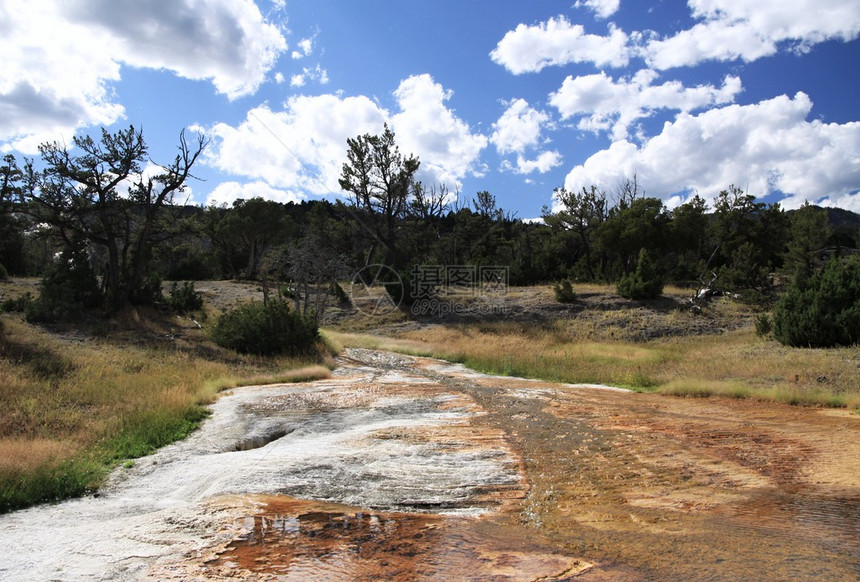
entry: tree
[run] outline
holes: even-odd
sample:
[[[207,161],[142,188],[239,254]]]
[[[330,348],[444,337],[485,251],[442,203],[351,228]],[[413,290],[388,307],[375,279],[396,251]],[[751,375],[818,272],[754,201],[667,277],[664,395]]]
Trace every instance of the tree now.
[[[479,191],[472,202],[474,210],[477,214],[493,221],[503,220],[504,216],[504,210],[498,207],[495,196],[488,191]]]
[[[667,241],[670,251],[674,252],[675,256],[673,278],[677,280],[692,280],[699,278],[704,266],[702,262],[708,258],[704,256],[707,239],[706,233],[709,219],[706,213],[706,203],[704,199],[697,195],[674,209],[671,214],[671,220],[668,226],[668,234]]]
[[[653,299],[661,295],[663,290],[663,281],[655,269],[646,249],[640,250],[636,268],[634,272],[621,278],[617,285],[617,293],[623,297],[631,299]]]
[[[560,228],[571,232],[575,235],[587,275],[591,280],[595,279],[595,272],[593,266],[593,256],[594,236],[598,227],[607,217],[606,193],[594,186],[589,189],[583,187],[581,192],[573,192],[563,188],[555,189],[555,196],[560,204],[562,209],[553,215],[545,208],[543,214],[544,221],[552,227]]]
[[[28,192],[32,191],[35,178],[32,162],[27,160],[23,169],[19,168],[15,157],[8,153],[0,166],[0,263],[9,273],[22,275],[26,274],[27,268],[24,249],[26,241],[24,232],[28,227],[23,211],[24,203]]]
[[[232,275],[240,274],[244,279],[256,279],[266,255],[271,249],[287,240],[296,228],[293,221],[287,214],[283,204],[258,198],[248,200],[240,199],[234,201],[232,208],[223,212],[220,216],[216,209],[212,209],[215,216],[207,227],[213,242],[222,253]],[[244,259],[244,268],[235,266],[239,257],[233,255],[241,255]]]
[[[601,224],[596,234],[597,241],[601,249],[616,256],[620,261],[623,274],[628,275],[635,268],[640,250],[644,248],[656,252],[662,249],[666,229],[669,219],[661,200],[656,198],[635,198],[622,207],[616,207],[609,213],[609,217]]]
[[[409,200],[415,188],[415,175],[420,165],[419,159],[411,155],[404,159],[395,142],[395,135],[386,124],[382,135],[367,134],[348,139],[347,162],[343,164],[339,185],[350,194],[353,206],[365,212],[371,224],[362,224],[365,229],[382,248],[385,263],[397,269],[402,267],[397,247],[397,236],[399,221],[405,214]],[[373,246],[366,260],[367,265],[372,262],[375,249]]]
[[[54,233],[67,248],[72,248],[74,239],[83,239],[107,253],[104,276],[108,308],[117,309],[128,304],[136,292],[143,287],[151,258],[152,248],[169,226],[159,221],[162,209],[173,202],[174,195],[184,190],[186,181],[192,177],[191,170],[208,143],[203,135],[198,135],[195,144],[188,144],[184,130],[180,133],[178,153],[171,164],[164,166],[148,177],[143,175],[143,163],[148,159],[148,149],[141,131],[132,127],[112,133],[104,129],[98,142],[89,136],[73,138],[73,145],[83,153],[73,155],[66,146],[57,142],[42,144],[39,149],[46,168],[40,177],[39,188],[30,197],[32,211],[36,219],[51,226]]]
[[[779,204],[769,205],[755,202],[755,197],[746,193],[733,185],[719,194],[715,201],[714,219],[711,223],[711,234],[715,248],[715,265],[718,269],[720,285],[738,291],[752,291],[751,297],[765,298],[772,292],[771,273],[781,265],[788,232],[788,221]]]
[[[293,287],[294,311],[318,324],[324,313],[329,299],[338,284],[348,273],[347,263],[343,257],[331,249],[325,242],[323,232],[308,232],[297,244],[280,248],[270,259],[269,266],[279,280],[289,280]]]
[[[458,193],[451,194],[446,185],[442,184],[438,186],[432,185],[429,188],[424,186],[421,182],[416,182],[413,191],[414,196],[409,202],[409,215],[421,221],[436,222],[448,211],[452,199],[457,199]]]
[[[790,239],[788,243],[785,258],[786,267],[795,279],[805,279],[811,276],[819,262],[818,253],[827,246],[827,241],[832,232],[826,210],[806,203],[790,215]]]
[[[774,335],[781,343],[797,347],[828,347],[840,345],[847,346],[860,343],[860,259],[853,257],[847,260],[835,255],[820,273],[816,273],[807,279],[797,279],[780,299],[774,311]]]

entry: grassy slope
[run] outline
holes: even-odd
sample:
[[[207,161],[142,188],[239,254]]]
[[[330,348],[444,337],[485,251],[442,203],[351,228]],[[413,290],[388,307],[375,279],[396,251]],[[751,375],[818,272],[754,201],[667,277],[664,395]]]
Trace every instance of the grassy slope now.
[[[157,448],[186,436],[206,415],[206,406],[222,388],[251,384],[296,381],[324,377],[330,370],[320,365],[320,358],[280,359],[239,358],[207,344],[201,332],[197,338],[151,342],[140,338],[157,336],[153,327],[128,331],[121,337],[91,337],[52,334],[9,315],[2,317],[3,331],[0,341],[0,512],[38,503],[79,495],[96,488],[112,467],[123,460],[149,454]]]

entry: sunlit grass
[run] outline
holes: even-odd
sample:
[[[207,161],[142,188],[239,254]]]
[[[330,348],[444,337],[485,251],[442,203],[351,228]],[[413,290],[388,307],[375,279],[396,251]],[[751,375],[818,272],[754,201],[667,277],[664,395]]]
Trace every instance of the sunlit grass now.
[[[97,487],[110,468],[119,460],[145,455],[190,433],[208,413],[206,407],[222,389],[246,385],[305,381],[329,376],[330,368],[320,364],[322,357],[266,359],[247,357],[206,358],[184,350],[103,339],[60,338],[11,317],[3,317],[4,333],[0,343],[0,512],[36,503],[78,495]]]
[[[343,333],[337,337],[343,345],[385,349],[421,355],[430,355],[461,363],[480,372],[570,383],[599,383],[678,396],[703,397],[753,398],[802,405],[860,408],[860,352],[856,348],[822,349],[818,350],[787,348],[774,341],[757,337],[751,329],[721,334],[666,338],[645,342],[608,341],[599,342],[582,339],[562,326],[515,323],[481,324],[438,326],[406,333],[396,340]]]
[[[341,332],[328,329],[321,331],[321,335],[330,348],[340,352],[346,347],[391,351],[412,355],[423,356],[429,356],[433,353],[430,347],[420,341],[391,338],[368,334]]]

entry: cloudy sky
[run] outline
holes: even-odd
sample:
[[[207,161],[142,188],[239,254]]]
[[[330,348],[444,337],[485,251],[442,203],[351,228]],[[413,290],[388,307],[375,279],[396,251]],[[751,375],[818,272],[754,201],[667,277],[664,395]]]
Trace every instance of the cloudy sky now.
[[[345,155],[347,138],[392,126],[402,151],[419,156],[423,181],[443,184],[467,198],[485,189],[522,219],[538,216],[543,205],[553,205],[553,188],[599,185],[610,191],[635,174],[645,193],[676,205],[696,191],[708,200],[732,183],[765,200],[793,209],[805,200],[860,211],[860,5],[856,0],[571,0],[563,1],[467,0],[0,0],[0,152],[34,156],[39,144],[105,128],[142,126],[155,162],[171,160],[182,128],[204,131],[212,141],[189,194],[189,202],[211,205],[257,196],[283,201],[340,196],[337,180]]]

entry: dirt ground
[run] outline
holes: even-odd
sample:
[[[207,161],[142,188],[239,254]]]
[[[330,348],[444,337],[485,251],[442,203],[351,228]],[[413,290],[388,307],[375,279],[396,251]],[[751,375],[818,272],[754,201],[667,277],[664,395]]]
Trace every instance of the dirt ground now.
[[[517,486],[483,486],[467,478],[481,515],[448,515],[437,507],[371,501],[377,477],[363,469],[366,480],[347,496],[300,489],[270,491],[254,486],[252,495],[210,498],[202,542],[199,520],[168,516],[166,529],[198,541],[168,553],[161,545],[162,531],[137,533],[131,538],[159,548],[151,558],[141,558],[134,571],[165,579],[429,579],[443,575],[451,579],[546,580],[860,580],[860,416],[848,410],[798,407],[754,400],[691,399],[483,375],[436,360],[352,349],[340,362],[343,374],[355,376],[356,385],[344,385],[330,395],[345,414],[371,394],[382,411],[390,410],[387,398],[452,398],[451,402],[468,402],[469,420],[454,431],[442,428],[412,432],[385,430],[374,433],[373,442],[384,447],[397,443],[415,443],[458,453],[490,449],[518,472]],[[594,325],[596,335],[611,327],[625,339],[723,332],[751,324],[752,314],[731,305],[718,305],[703,315],[685,309],[686,294],[679,290],[653,303],[629,302],[598,290],[583,290],[578,304],[555,304],[548,288],[513,289],[505,298],[507,321],[552,321],[569,317],[601,322],[601,311],[612,310],[617,325]],[[407,318],[397,311],[366,318],[343,306],[333,306],[326,315],[326,324],[387,334],[440,322],[438,318]],[[258,285],[229,282],[197,283],[215,311],[263,293]],[[415,454],[397,462],[418,481],[428,466]],[[324,482],[351,484],[351,470],[326,476]],[[481,314],[466,313],[465,320],[481,322]],[[9,533],[21,537],[18,524]],[[313,395],[316,383],[303,388]]]
[[[282,496],[257,498],[246,509],[246,533],[185,563],[184,568],[201,568],[213,578],[274,579],[389,579],[642,581],[647,580],[852,580],[860,576],[860,418],[845,411],[808,409],[751,401],[675,399],[592,386],[576,386],[483,375],[441,361],[362,350],[348,350],[343,366],[369,366],[413,379],[408,384],[373,384],[380,390],[419,397],[443,390],[466,400],[475,416],[455,430],[398,432],[396,437],[455,448],[497,447],[501,433],[523,478],[517,487],[487,487],[480,503],[493,509],[476,517],[427,513],[390,513],[381,508],[334,505]]]

